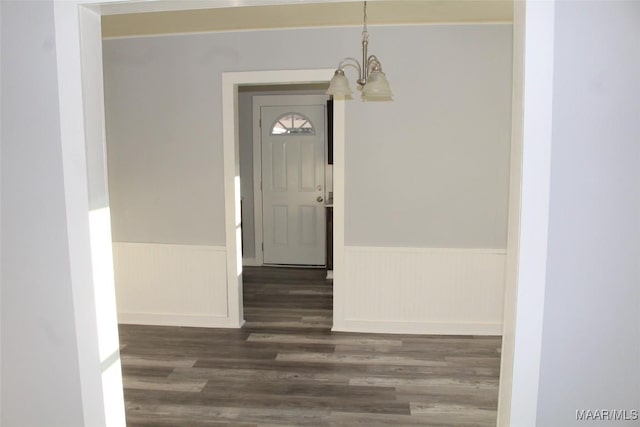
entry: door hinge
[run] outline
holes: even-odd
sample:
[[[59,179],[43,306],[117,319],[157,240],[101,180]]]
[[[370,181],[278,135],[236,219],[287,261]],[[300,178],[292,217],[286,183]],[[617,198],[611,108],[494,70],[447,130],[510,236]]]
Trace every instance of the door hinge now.
[[[259,120],[259,128],[263,127],[262,126],[262,122],[260,118]]]
[[[261,244],[262,250],[263,252],[264,250],[264,243]]]

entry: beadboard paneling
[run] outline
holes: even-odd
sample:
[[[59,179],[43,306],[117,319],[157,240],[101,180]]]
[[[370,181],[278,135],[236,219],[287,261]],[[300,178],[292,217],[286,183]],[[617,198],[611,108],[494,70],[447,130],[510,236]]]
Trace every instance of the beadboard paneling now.
[[[113,242],[117,302],[119,322],[124,323],[183,326],[238,327],[236,319],[235,325],[228,318],[228,307],[226,275],[226,252],[224,247],[136,243]]]
[[[361,247],[345,247],[345,312],[344,321],[335,321],[334,330],[399,333],[451,334],[500,335],[502,330],[505,254],[505,250],[481,249],[440,249]]]

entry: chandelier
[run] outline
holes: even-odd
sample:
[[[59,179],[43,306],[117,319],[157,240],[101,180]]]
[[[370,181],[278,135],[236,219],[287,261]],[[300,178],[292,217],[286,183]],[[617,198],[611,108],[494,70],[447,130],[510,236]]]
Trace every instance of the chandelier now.
[[[364,101],[377,101],[392,100],[393,95],[386,77],[382,69],[382,65],[375,55],[368,55],[368,42],[369,34],[367,30],[367,1],[364,1],[363,12],[362,53],[362,64],[356,59],[352,57],[348,57],[341,60],[330,83],[329,87],[326,93],[330,95],[349,97],[353,93],[350,87],[349,82],[345,75],[344,67],[351,66],[358,70],[358,89],[362,92],[361,99]]]

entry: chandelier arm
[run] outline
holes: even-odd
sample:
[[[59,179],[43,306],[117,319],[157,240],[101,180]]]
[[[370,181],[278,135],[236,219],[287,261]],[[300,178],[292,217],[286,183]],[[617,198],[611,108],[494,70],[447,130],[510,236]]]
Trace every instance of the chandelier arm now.
[[[382,71],[382,67],[381,63],[375,55],[370,55],[367,60],[366,65],[367,72],[366,70],[367,77],[369,75],[371,71]]]
[[[344,70],[345,67],[350,66],[355,68],[358,72],[358,77],[360,78],[362,76],[363,72],[363,68],[357,59],[356,59],[352,57],[349,57],[342,59],[339,64],[338,69],[340,69]]]

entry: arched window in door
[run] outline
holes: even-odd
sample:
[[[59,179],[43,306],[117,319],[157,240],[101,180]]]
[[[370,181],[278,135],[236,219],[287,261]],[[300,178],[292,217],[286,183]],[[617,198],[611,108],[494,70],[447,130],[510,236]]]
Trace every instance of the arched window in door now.
[[[310,119],[300,113],[288,112],[278,117],[272,125],[270,133],[272,135],[315,135],[315,129]]]

